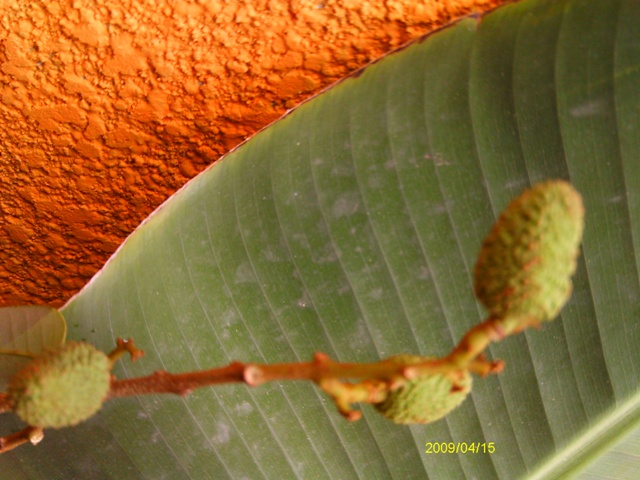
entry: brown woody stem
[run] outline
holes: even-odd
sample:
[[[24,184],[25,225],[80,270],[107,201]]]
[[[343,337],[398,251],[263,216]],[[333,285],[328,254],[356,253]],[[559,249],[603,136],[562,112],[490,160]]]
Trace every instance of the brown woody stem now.
[[[360,402],[369,403],[383,402],[389,393],[409,380],[422,376],[438,374],[455,376],[462,371],[470,371],[483,375],[500,372],[503,366],[502,362],[488,362],[479,354],[462,362],[446,359],[426,359],[418,363],[408,363],[399,357],[391,357],[381,361],[372,363],[342,363],[331,360],[326,354],[316,353],[312,361],[298,363],[264,364],[235,362],[223,367],[200,371],[175,374],[164,371],[159,371],[144,377],[118,380],[113,378],[107,399],[137,395],[171,393],[184,396],[196,388],[227,383],[244,383],[249,386],[257,386],[270,381],[289,380],[306,380],[313,381],[324,391],[331,396],[341,414],[351,421],[359,419],[362,414],[351,409],[351,404]],[[478,332],[478,336],[486,335],[489,330],[483,328]],[[356,380],[355,384],[347,382],[344,379]]]
[[[29,426],[24,429],[4,437],[0,437],[0,454],[7,452],[25,443],[30,442],[35,445],[41,441],[44,436],[43,429],[36,427]]]
[[[110,392],[108,398],[157,393],[172,393],[186,396],[191,390],[206,386],[227,383],[244,383],[250,386],[257,386],[270,381],[285,380],[310,380],[320,385],[324,381],[331,378],[335,379],[348,378],[354,379],[377,380],[384,382],[403,382],[407,378],[405,372],[407,367],[389,359],[378,362],[365,364],[333,362],[326,354],[317,353],[311,362],[271,364],[263,364],[234,362],[224,367],[201,371],[176,374],[160,371],[145,377],[120,380],[112,380]],[[439,362],[433,361],[434,367]]]

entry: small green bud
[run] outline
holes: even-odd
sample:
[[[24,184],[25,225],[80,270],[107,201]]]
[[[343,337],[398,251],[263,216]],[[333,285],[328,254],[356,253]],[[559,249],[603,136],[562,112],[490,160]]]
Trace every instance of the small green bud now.
[[[523,325],[527,322],[548,321],[556,317],[570,296],[572,289],[571,277],[575,270],[584,223],[584,208],[581,195],[566,181],[554,180],[537,184],[514,199],[500,217],[483,243],[474,272],[475,294],[493,317],[501,318],[522,319]]]
[[[432,422],[442,418],[462,403],[466,398],[472,386],[472,378],[468,371],[460,372],[460,378],[453,381],[449,375],[435,374],[427,376],[422,376],[408,381],[395,390],[391,391],[385,401],[375,404],[375,408],[388,419],[399,424],[423,424]],[[408,365],[422,362],[433,359],[424,357],[408,355],[399,355],[393,358],[400,362]]]
[[[99,410],[109,391],[111,362],[107,355],[86,343],[68,342],[58,350],[46,352],[38,356],[13,376],[10,382],[8,392],[14,412],[24,421],[31,426],[45,428],[57,428],[75,425],[89,418]]]

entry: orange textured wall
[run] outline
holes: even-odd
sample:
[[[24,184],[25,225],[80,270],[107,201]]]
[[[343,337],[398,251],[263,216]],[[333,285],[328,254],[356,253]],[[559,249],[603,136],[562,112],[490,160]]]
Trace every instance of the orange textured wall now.
[[[21,0],[7,0],[0,3],[0,246],[0,304],[43,303],[59,306],[87,282],[138,223],[187,180],[252,133],[323,87],[397,46],[463,14],[493,7],[501,0],[370,0],[311,1],[299,0],[88,0],[28,2]]]

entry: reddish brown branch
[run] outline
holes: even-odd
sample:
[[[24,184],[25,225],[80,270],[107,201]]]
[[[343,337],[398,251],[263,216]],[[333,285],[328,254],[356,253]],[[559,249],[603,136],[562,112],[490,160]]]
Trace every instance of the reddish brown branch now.
[[[175,374],[164,371],[159,371],[147,376],[122,380],[112,379],[110,392],[107,399],[137,395],[170,393],[184,396],[196,388],[227,383],[244,383],[249,386],[257,386],[270,381],[291,380],[305,380],[312,381],[333,398],[342,414],[352,421],[360,416],[351,410],[350,404],[359,402],[372,403],[382,402],[388,393],[402,385],[405,381],[424,375],[440,374],[456,376],[462,371],[470,370],[481,375],[499,372],[504,364],[500,362],[489,362],[479,355],[472,359],[467,359],[464,366],[446,359],[426,359],[422,362],[408,364],[393,357],[375,363],[342,363],[331,360],[326,354],[316,353],[312,361],[297,363],[263,364],[235,362],[223,367],[200,371]],[[479,331],[486,336],[487,332],[486,327]],[[342,380],[358,380],[352,384]]]
[[[197,388],[226,383],[244,383],[250,386],[257,386],[270,381],[287,380],[310,380],[320,385],[328,379],[353,379],[376,380],[383,382],[391,389],[395,388],[407,379],[408,367],[393,360],[393,357],[379,362],[365,364],[333,362],[326,354],[317,353],[312,361],[298,363],[262,364],[234,362],[224,367],[207,370],[177,374],[159,371],[145,377],[120,380],[113,378],[108,398],[113,398],[136,395],[168,393],[184,395]],[[450,371],[452,367],[442,366],[439,360],[424,362],[430,372]]]
[[[119,380],[114,378],[111,382],[111,388],[107,399],[128,396],[161,393],[171,393],[184,396],[194,389],[205,386],[226,383],[244,382],[245,365],[239,362],[235,362],[225,367],[201,371],[178,374],[172,374],[165,371],[157,371],[149,376]]]
[[[41,441],[44,436],[43,430],[41,428],[29,426],[19,431],[4,437],[0,437],[0,454],[7,452],[15,448],[28,442],[31,442],[34,446]]]

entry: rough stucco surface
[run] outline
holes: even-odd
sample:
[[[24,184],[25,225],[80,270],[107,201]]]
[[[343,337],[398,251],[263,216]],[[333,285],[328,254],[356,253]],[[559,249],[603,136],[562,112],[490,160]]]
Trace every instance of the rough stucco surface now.
[[[0,3],[0,305],[41,302],[58,306],[85,284],[136,225],[175,190],[232,147],[310,95],[380,55],[460,15],[494,6],[500,0],[378,0],[364,1],[242,0],[231,2],[219,0],[105,0],[41,1],[5,0]]]

